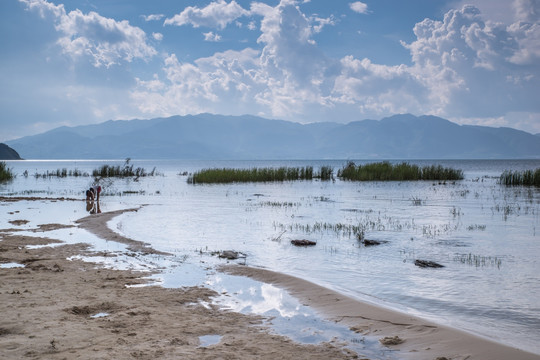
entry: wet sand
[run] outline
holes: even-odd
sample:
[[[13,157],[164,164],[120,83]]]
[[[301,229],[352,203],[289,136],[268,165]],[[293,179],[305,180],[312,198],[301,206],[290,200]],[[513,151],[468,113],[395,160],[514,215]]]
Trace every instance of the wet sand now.
[[[287,359],[340,359],[361,358],[337,343],[324,343],[317,345],[298,344],[285,337],[270,333],[259,316],[241,314],[206,305],[217,292],[201,286],[176,289],[166,289],[158,286],[126,287],[146,282],[141,277],[149,274],[131,271],[105,269],[94,264],[77,260],[66,260],[73,255],[93,255],[85,244],[65,245],[27,249],[25,245],[43,245],[59,242],[52,239],[23,236],[8,229],[0,231],[0,263],[23,263],[25,268],[0,268],[0,351],[3,359],[40,358],[55,359],[83,358],[148,359],[165,358],[208,359],[236,359],[240,358],[273,359],[277,357]],[[228,273],[251,277],[286,289],[304,303],[313,307],[329,318],[347,325],[352,329],[366,335],[405,341],[398,345],[387,345],[397,358],[425,359],[540,359],[539,356],[508,347],[453,329],[430,323],[424,320],[358,301],[300,279],[269,271],[241,266],[230,266],[222,269]],[[118,235],[106,227],[107,221],[125,211],[118,211],[90,216],[77,221],[78,226],[108,240],[123,242],[132,250],[143,254],[158,253],[147,245]],[[199,337],[206,335],[222,335],[219,343],[202,348]],[[35,230],[55,228],[46,224]],[[91,317],[101,313],[109,314],[103,317]]]
[[[220,309],[216,306],[204,306],[202,302],[209,303],[217,293],[204,287],[192,287],[177,289],[167,289],[155,286],[139,287],[125,287],[145,282],[138,272],[103,269],[91,263],[65,259],[78,254],[92,255],[84,244],[49,247],[28,250],[23,246],[55,243],[50,239],[29,237],[0,233],[0,262],[25,264],[25,268],[0,268],[0,358],[5,359],[235,359],[241,358],[274,359],[278,357],[286,359],[356,359],[355,354],[333,344],[307,345],[297,344],[287,338],[270,333],[260,317],[245,315]],[[200,336],[221,335],[219,343],[201,348]],[[91,316],[104,313],[108,316],[94,318]]]
[[[263,269],[236,265],[221,266],[221,270],[233,275],[248,276],[259,281],[271,284],[284,289],[304,303],[319,311],[323,316],[334,321],[349,326],[352,330],[367,336],[377,336],[382,343],[384,338],[390,343],[395,342],[400,344],[387,346],[399,352],[399,359],[450,359],[455,360],[476,359],[497,360],[540,359],[540,355],[532,354],[488,340],[460,330],[436,324],[426,320],[357,300],[299,278]]]

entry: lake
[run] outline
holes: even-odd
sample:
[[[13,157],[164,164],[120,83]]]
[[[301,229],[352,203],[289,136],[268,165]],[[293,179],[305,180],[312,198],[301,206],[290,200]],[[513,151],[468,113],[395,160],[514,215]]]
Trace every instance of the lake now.
[[[213,185],[193,185],[187,183],[187,173],[206,168],[241,168],[291,166],[333,166],[335,174],[347,161],[228,161],[132,160],[133,164],[150,171],[155,167],[159,175],[135,179],[107,179],[102,182],[101,212],[144,205],[138,212],[121,215],[109,223],[110,228],[131,238],[149,243],[155,248],[182,256],[186,264],[215,264],[223,261],[211,255],[212,251],[233,250],[247,254],[243,263],[300,277],[356,298],[469,331],[526,350],[539,353],[540,315],[540,188],[506,187],[498,183],[499,175],[505,170],[535,169],[540,167],[540,160],[494,160],[408,161],[421,166],[438,164],[464,170],[465,180],[453,182],[416,181],[412,182],[387,182],[307,181]],[[72,197],[81,199],[94,178],[85,176],[64,178],[35,176],[64,168],[89,172],[104,164],[122,165],[123,161],[71,161],[8,161],[8,166],[18,175],[14,181],[0,185],[0,196]],[[31,221],[22,228],[44,223],[69,223],[88,214],[84,202],[56,202],[52,207],[44,202],[2,203],[0,228],[14,227],[7,221],[24,218]],[[190,285],[189,275],[167,277],[165,270],[161,282],[173,281],[177,286]],[[381,241],[381,245],[366,247],[355,237],[355,229],[363,229],[366,239]],[[420,268],[413,263],[418,259],[433,261],[445,266],[439,269]],[[318,242],[314,247],[295,247],[289,242],[295,239],[306,239]]]

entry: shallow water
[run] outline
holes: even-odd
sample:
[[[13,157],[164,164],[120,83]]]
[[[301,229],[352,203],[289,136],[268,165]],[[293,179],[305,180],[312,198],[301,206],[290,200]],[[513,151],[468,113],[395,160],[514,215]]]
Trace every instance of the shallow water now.
[[[441,165],[464,169],[466,179],[455,183],[415,182],[375,182],[371,183],[310,181],[260,184],[189,185],[181,172],[213,167],[319,166],[332,165],[337,170],[345,161],[238,162],[134,161],[135,165],[151,170],[155,166],[163,175],[136,181],[123,179],[107,181],[101,203],[102,212],[146,204],[138,213],[127,213],[109,222],[110,227],[126,236],[149,243],[156,248],[174,253],[177,259],[164,265],[166,269],[157,281],[168,286],[192,285],[201,282],[204,267],[223,261],[209,255],[210,251],[235,250],[247,253],[246,263],[301,277],[351,296],[471,331],[540,354],[537,336],[540,332],[540,279],[538,275],[540,248],[540,189],[519,187],[507,188],[499,185],[496,180],[502,171],[540,168],[540,160],[521,161],[441,161]],[[14,182],[0,185],[0,195],[83,198],[83,191],[93,183],[90,177],[55,179],[34,178],[31,174],[65,167],[90,172],[105,162],[86,161],[68,162],[7,162],[18,175]],[[57,202],[56,208],[34,202],[2,203],[0,228],[15,227],[7,221],[26,219],[31,221],[20,228],[32,228],[38,224],[73,221],[87,214],[84,202]],[[353,226],[362,226],[367,239],[387,242],[370,248],[360,245],[351,231]],[[423,269],[413,265],[416,259],[434,260],[446,267],[439,269]],[[289,243],[293,239],[317,240],[317,246],[298,249]],[[183,269],[185,276],[173,276],[174,268]],[[57,236],[69,238],[69,229]],[[422,161],[420,166],[434,163]],[[28,169],[29,177],[21,175]]]

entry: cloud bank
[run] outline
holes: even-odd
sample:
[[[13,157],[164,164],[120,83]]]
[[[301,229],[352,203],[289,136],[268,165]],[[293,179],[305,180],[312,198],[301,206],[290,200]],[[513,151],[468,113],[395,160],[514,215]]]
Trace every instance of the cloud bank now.
[[[261,3],[253,3],[249,10],[242,9],[234,2],[217,1],[202,9],[185,11],[180,14],[197,14],[178,22],[222,28],[238,17],[248,14],[261,17],[258,42],[262,48],[221,53],[186,64],[180,63],[173,54],[165,61],[163,69],[165,76],[159,79],[159,90],[155,91],[144,81],[139,81],[139,86],[133,93],[134,98],[143,102],[141,109],[152,115],[157,115],[166,103],[167,114],[184,114],[199,110],[207,110],[220,113],[240,113],[247,112],[289,119],[306,118],[313,115],[308,109],[316,108],[321,113],[354,111],[354,117],[380,117],[403,112],[434,114],[456,119],[489,117],[496,118],[511,112],[540,112],[540,106],[534,95],[539,86],[540,26],[535,8],[539,2],[521,0],[514,3],[519,20],[509,25],[484,21],[479,10],[471,5],[447,12],[442,21],[426,19],[414,27],[415,41],[401,44],[411,52],[412,65],[391,66],[374,63],[367,58],[357,59],[351,55],[338,59],[332,59],[318,49],[313,38],[318,25],[304,14],[296,1],[283,1],[274,7]],[[233,10],[220,21],[213,17],[214,9],[227,7]],[[354,12],[367,13],[367,6],[355,1],[349,5]]]
[[[399,65],[378,64],[367,58],[357,58],[350,54],[337,59],[323,52],[316,42],[317,35],[336,23],[335,17],[321,18],[315,14],[304,14],[301,1],[285,0],[274,6],[254,1],[247,10],[235,1],[216,0],[204,7],[190,6],[173,16],[151,15],[145,17],[145,21],[163,21],[163,25],[200,27],[202,39],[212,42],[221,41],[221,35],[215,32],[243,26],[240,20],[245,19],[245,28],[258,33],[257,42],[242,49],[216,52],[210,56],[184,62],[174,52],[160,54],[161,67],[149,78],[136,75],[136,87],[128,90],[137,116],[151,117],[204,112],[238,115],[247,113],[304,122],[336,120],[349,121],[367,118],[379,118],[397,113],[434,114],[464,123],[481,123],[489,125],[507,125],[522,118],[530,124],[540,124],[540,104],[536,95],[540,86],[540,0],[516,0],[509,5],[514,13],[512,22],[504,23],[487,20],[476,6],[467,5],[448,11],[441,20],[426,19],[414,26],[414,41],[401,43],[410,53],[411,63]],[[55,5],[44,0],[21,0],[29,9],[39,11],[42,16],[52,18],[60,35],[58,42],[64,53],[76,58],[87,57],[95,67],[107,67],[136,59],[147,60],[156,56],[158,52],[148,43],[145,31],[126,22],[105,18],[94,12],[84,14],[78,10],[67,13],[62,5]],[[349,16],[359,13],[373,16],[364,2],[348,3]],[[159,42],[164,36],[153,32],[152,37]]]
[[[28,9],[38,11],[42,17],[50,17],[55,24],[55,28],[61,35],[58,41],[63,53],[74,58],[89,57],[95,67],[109,67],[124,61],[130,62],[137,58],[145,60],[157,54],[155,49],[147,43],[146,33],[140,28],[132,26],[126,21],[118,21],[104,17],[95,12],[84,14],[78,9],[67,13],[63,5],[58,5],[42,0],[18,0],[26,5]]]

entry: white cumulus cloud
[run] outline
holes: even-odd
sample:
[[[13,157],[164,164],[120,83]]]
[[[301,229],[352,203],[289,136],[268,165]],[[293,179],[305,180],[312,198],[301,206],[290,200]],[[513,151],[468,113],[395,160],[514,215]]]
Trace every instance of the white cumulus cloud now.
[[[205,40],[206,41],[213,42],[217,42],[221,41],[221,36],[218,34],[214,33],[210,31],[211,32],[203,33]]]
[[[187,25],[191,25],[196,28],[201,26],[205,27],[223,29],[230,23],[243,16],[249,15],[249,11],[245,10],[234,0],[228,3],[224,0],[217,0],[202,8],[191,6],[187,7],[180,13],[171,18],[166,19],[164,23],[166,25],[174,25],[178,26]]]
[[[58,41],[64,53],[73,57],[88,56],[92,61],[94,66],[98,67],[102,66],[109,67],[122,61],[131,62],[134,58],[148,59],[156,54],[156,50],[148,44],[146,34],[142,29],[130,25],[128,21],[118,21],[104,17],[95,12],[83,13],[78,9],[67,13],[63,5],[55,5],[44,0],[18,0],[26,4],[28,9],[39,11],[42,17],[51,16],[55,24],[56,30],[62,34]]]
[[[368,12],[368,8],[367,4],[364,3],[359,1],[355,1],[357,2],[350,3],[349,6],[353,11],[362,14],[367,14]]]
[[[414,27],[417,40],[405,46],[410,50],[414,65],[410,71],[431,93],[431,104],[432,112],[448,116],[497,116],[508,112],[526,109],[530,111],[540,111],[540,106],[533,95],[540,86],[540,61],[538,23],[527,23],[517,22],[508,26],[501,23],[484,22],[479,10],[472,6],[465,6],[461,9],[448,11],[443,21],[425,20]]]
[[[143,19],[148,22],[151,21],[158,21],[164,18],[166,16],[163,14],[152,14],[150,15],[142,15]]]

